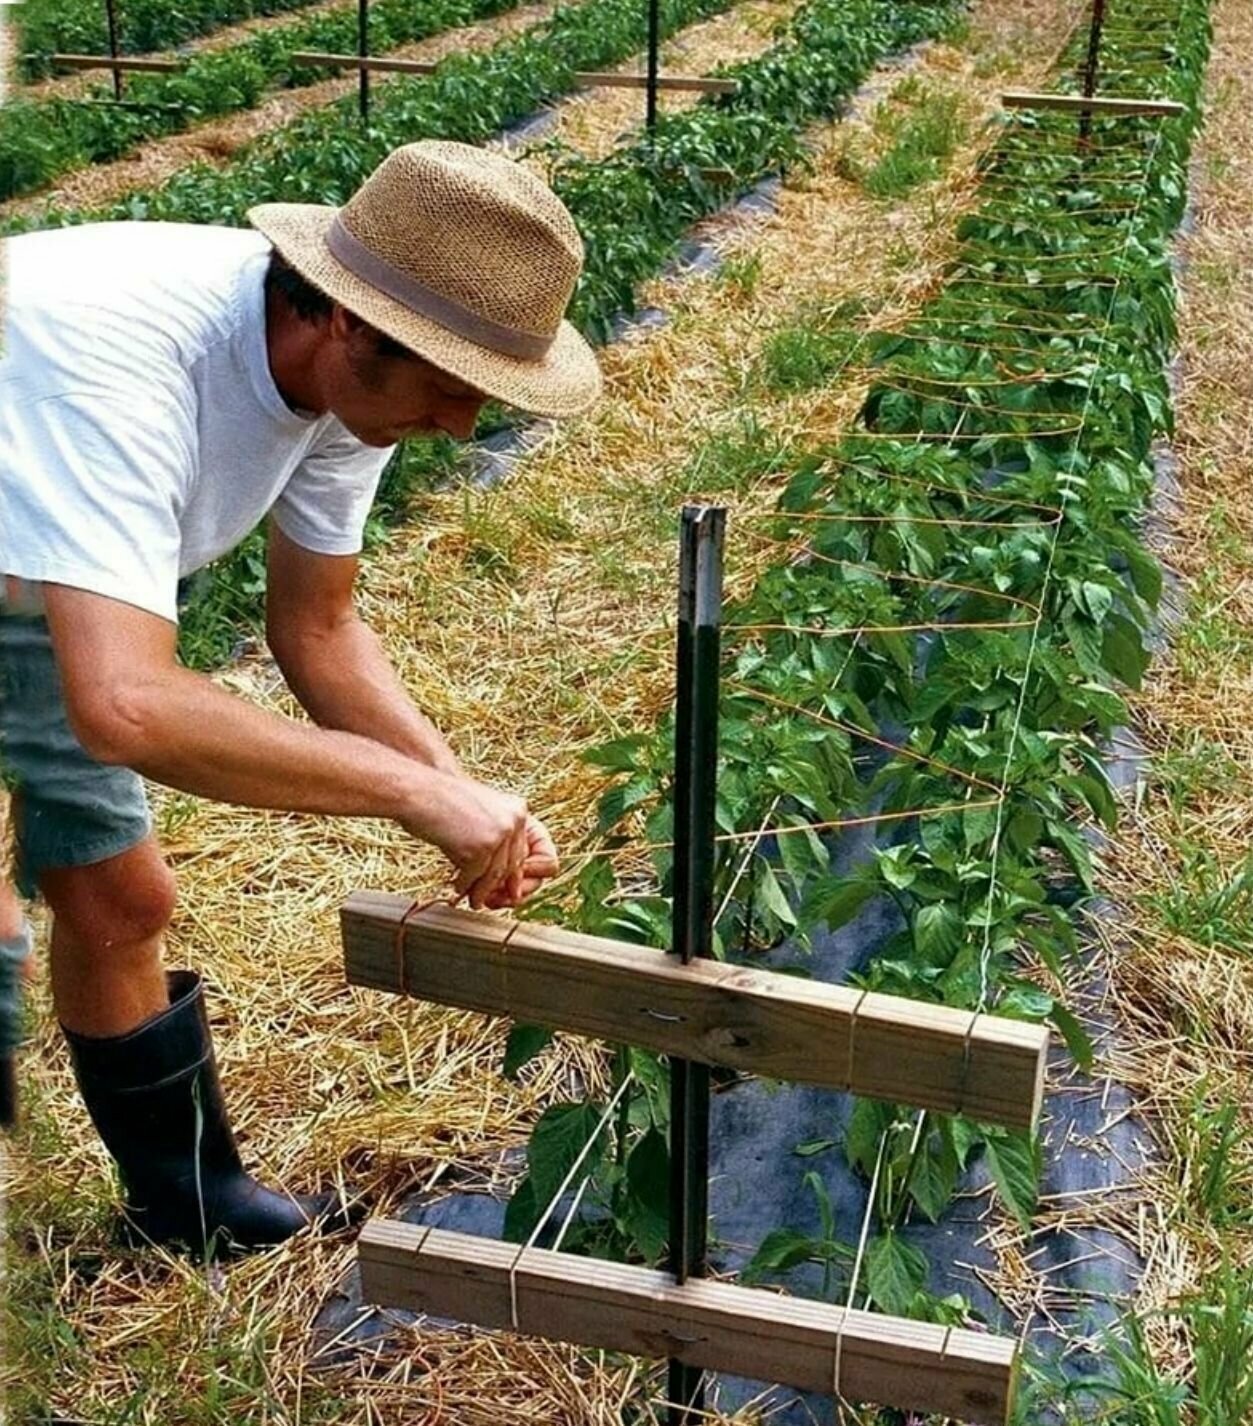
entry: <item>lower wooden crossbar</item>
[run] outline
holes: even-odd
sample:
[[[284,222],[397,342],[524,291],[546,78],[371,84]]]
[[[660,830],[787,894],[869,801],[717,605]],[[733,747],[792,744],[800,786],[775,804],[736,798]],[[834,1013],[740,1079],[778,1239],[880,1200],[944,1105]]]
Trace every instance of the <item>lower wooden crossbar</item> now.
[[[895,1408],[952,1417],[982,1426],[1006,1422],[1012,1409],[1017,1365],[1016,1343],[994,1335],[874,1314],[709,1280],[691,1280],[679,1287],[667,1273],[533,1248],[521,1253],[517,1245],[379,1218],[366,1224],[357,1247],[365,1301],[492,1328],[507,1328],[553,1340],[654,1358],[673,1358],[694,1367]]]
[[[1042,1025],[811,981],[752,967],[701,959],[686,965],[656,950],[607,939],[440,906],[414,913],[410,900],[392,893],[356,892],[340,910],[346,971],[350,983],[661,1052],[794,1083],[813,1084],[1016,1128],[1032,1128],[1040,1111],[1049,1037]]]

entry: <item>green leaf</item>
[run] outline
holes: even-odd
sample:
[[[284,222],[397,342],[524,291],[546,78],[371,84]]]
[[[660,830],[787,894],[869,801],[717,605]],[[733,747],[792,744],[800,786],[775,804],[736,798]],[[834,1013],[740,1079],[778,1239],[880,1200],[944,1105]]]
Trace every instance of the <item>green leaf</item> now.
[[[909,1191],[920,1209],[932,1223],[937,1221],[953,1196],[959,1171],[956,1151],[949,1137],[941,1132],[931,1132],[920,1149],[909,1182]]]
[[[817,1139],[798,1144],[792,1149],[793,1154],[802,1157],[812,1157],[826,1152],[837,1145],[838,1141],[831,1139]]]
[[[1139,632],[1129,620],[1115,619],[1106,626],[1103,636],[1101,657],[1104,667],[1124,684],[1133,689],[1139,689],[1149,661],[1149,654],[1144,648]]]
[[[834,930],[850,922],[875,892],[875,885],[864,878],[834,878],[817,882],[813,891],[805,900],[804,918],[806,925],[823,924]]]
[[[990,1170],[1001,1200],[1025,1230],[1029,1230],[1035,1209],[1039,1175],[1039,1146],[1027,1132],[988,1135],[985,1145]]]
[[[796,927],[797,918],[780,885],[773,869],[768,863],[760,863],[756,875],[755,891],[761,905],[779,920],[785,926]]]
[[[894,1107],[876,1100],[856,1098],[845,1136],[845,1154],[850,1165],[859,1169],[868,1178],[872,1176],[878,1157],[882,1136],[894,1121],[896,1116]]]
[[[664,1135],[654,1128],[646,1131],[627,1157],[628,1223],[631,1232],[646,1258],[653,1262],[659,1258],[668,1240],[669,1230],[669,1149]]]
[[[872,1240],[867,1249],[865,1262],[867,1287],[876,1306],[886,1314],[904,1316],[916,1293],[923,1288],[927,1275],[927,1260],[917,1248],[901,1239],[895,1230],[889,1229],[885,1234]]]
[[[528,1164],[537,1202],[546,1207],[595,1131],[602,1112],[592,1101],[554,1105],[547,1109],[534,1128],[528,1147]],[[592,1173],[599,1165],[603,1152],[604,1130],[597,1143],[584,1161],[581,1174]]]
[[[538,1205],[532,1181],[529,1175],[521,1180],[514,1192],[506,1209],[502,1233],[505,1241],[521,1243],[528,1239],[538,1221],[541,1210]]]
[[[582,754],[583,760],[592,765],[613,772],[635,771],[639,765],[641,751],[647,744],[649,738],[641,733],[615,739],[587,750]]]
[[[937,902],[920,908],[914,918],[914,940],[919,953],[931,964],[937,966],[945,964],[960,943],[963,929],[961,920],[956,910],[946,902]]]
[[[515,1078],[522,1067],[542,1051],[553,1040],[553,1031],[547,1028],[518,1023],[512,1026],[508,1038],[504,1055],[503,1074],[509,1078]]]
[[[1094,1054],[1094,1046],[1086,1030],[1079,1020],[1063,1003],[1055,999],[1048,1017],[1060,1032],[1068,1048],[1081,1068],[1085,1070],[1090,1068]]]
[[[780,1228],[771,1231],[762,1242],[753,1257],[743,1270],[742,1281],[750,1284],[769,1272],[783,1272],[818,1255],[819,1244],[814,1240],[790,1228]]]

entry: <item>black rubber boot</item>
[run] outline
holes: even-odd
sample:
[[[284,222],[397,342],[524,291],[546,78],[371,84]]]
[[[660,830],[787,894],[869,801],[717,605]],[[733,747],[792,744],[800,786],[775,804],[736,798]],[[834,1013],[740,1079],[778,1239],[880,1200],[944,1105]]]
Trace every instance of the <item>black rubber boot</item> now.
[[[359,1216],[348,1212],[335,1193],[302,1198],[268,1189],[244,1171],[227,1115],[216,1066],[200,976],[190,971],[167,972],[171,1005],[121,1037],[96,1038],[62,1029],[69,1045],[79,1087],[95,1126],[118,1165],[126,1192],[125,1210],[131,1242],[184,1243],[196,1253],[207,1256],[279,1243],[317,1219],[326,1227],[345,1227]]]

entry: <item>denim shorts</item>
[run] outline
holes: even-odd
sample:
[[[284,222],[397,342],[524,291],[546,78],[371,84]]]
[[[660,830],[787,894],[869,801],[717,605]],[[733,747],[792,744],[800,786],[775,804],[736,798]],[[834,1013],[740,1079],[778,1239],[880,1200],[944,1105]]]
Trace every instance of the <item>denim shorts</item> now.
[[[36,895],[39,877],[45,870],[90,865],[127,851],[150,835],[153,823],[141,777],[129,769],[101,764],[86,754],[70,727],[48,626],[35,591],[26,586],[14,597],[6,598],[5,580],[0,576],[0,772],[12,793],[16,857],[14,870],[19,891],[28,898]]]

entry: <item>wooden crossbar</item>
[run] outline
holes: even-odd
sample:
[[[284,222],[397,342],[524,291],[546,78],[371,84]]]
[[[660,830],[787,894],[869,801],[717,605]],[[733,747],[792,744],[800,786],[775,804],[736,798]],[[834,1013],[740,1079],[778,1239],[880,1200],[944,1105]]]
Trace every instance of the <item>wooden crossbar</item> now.
[[[101,70],[112,70],[124,72],[142,72],[165,73],[180,72],[186,68],[186,61],[138,57],[65,53],[49,55],[50,62],[56,66],[80,71]]]
[[[290,55],[293,63],[331,66],[378,72],[425,75],[433,73],[437,67],[436,63],[379,57],[364,57],[355,54],[299,51]],[[737,81],[690,76],[671,75],[658,77],[658,88],[670,90],[720,94],[736,93],[738,89]],[[602,87],[647,88],[648,76],[589,71],[575,73],[575,83],[583,88]]]
[[[430,75],[436,71],[436,62],[377,57],[366,57],[354,54],[298,51],[291,54],[290,58],[293,63],[313,65],[324,65],[376,72],[391,72],[403,74]]]
[[[1111,96],[1090,96],[1053,93],[1036,93],[1024,91],[1009,91],[1002,94],[1002,106],[1008,109],[1046,109],[1080,111],[1095,114],[1139,115],[1172,117],[1185,113],[1185,106],[1177,101]]]
[[[669,1357],[699,1368],[782,1384],[847,1399],[951,1417],[983,1426],[1008,1420],[1014,1395],[1018,1351],[1012,1339],[849,1309],[725,1283],[693,1278],[680,1287],[663,1272],[538,1249],[519,1254],[517,1245],[391,1220],[368,1221],[357,1242],[364,1301],[452,1319],[486,1328],[511,1328],[552,1340],[653,1358]]]
[[[733,80],[681,75],[662,75],[657,78],[657,88],[667,90],[714,94],[732,94],[738,92],[738,82]],[[590,71],[575,74],[576,83],[582,88],[609,87],[644,89],[648,86],[648,75]]]
[[[608,939],[446,907],[430,907],[405,923],[398,953],[398,932],[411,904],[405,896],[361,890],[343,904],[341,922],[347,979],[353,984],[631,1045],[791,1082],[815,1084],[1016,1128],[1034,1126],[1042,1100],[1049,1031],[1040,1025],[816,982],[760,969],[704,960],[685,965],[661,952]]]

